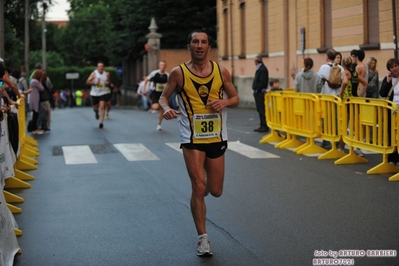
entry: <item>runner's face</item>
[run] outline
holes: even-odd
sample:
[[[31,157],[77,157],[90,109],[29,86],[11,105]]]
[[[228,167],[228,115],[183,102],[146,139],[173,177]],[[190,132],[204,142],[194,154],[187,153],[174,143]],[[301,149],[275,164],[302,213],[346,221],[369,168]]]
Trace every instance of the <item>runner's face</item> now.
[[[100,73],[103,72],[104,68],[104,64],[100,63],[97,65],[97,69]]]
[[[207,54],[208,50],[209,52],[210,47],[207,34],[205,33],[200,32],[196,33],[192,33],[192,39],[189,45],[189,49],[191,52],[193,58],[201,59],[206,58]]]
[[[162,72],[164,72],[166,68],[166,63],[164,62],[160,62],[159,65],[159,70]]]

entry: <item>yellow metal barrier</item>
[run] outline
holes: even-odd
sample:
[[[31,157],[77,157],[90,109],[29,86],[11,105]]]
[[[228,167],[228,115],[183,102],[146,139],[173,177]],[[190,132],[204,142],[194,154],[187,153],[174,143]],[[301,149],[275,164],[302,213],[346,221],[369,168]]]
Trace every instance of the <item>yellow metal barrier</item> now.
[[[337,159],[343,157],[345,153],[338,151],[337,147],[334,144],[339,141],[341,137],[342,117],[342,103],[340,98],[332,95],[322,95],[320,94],[316,96],[319,98],[320,110],[320,126],[321,128],[320,133],[320,137],[323,141],[327,141],[333,144],[331,149],[318,157],[318,159]]]
[[[260,143],[279,142],[285,140],[277,131],[283,131],[283,125],[282,121],[284,109],[283,102],[283,92],[279,91],[273,91],[265,94],[265,106],[266,120],[267,124],[271,131],[271,132],[263,137],[260,141]]]
[[[399,115],[397,113],[397,109],[394,110],[394,116],[396,117],[391,117],[394,122],[395,120],[394,126],[395,124],[394,132],[395,130],[396,141],[395,145],[397,149],[396,152],[398,152],[399,150],[398,148],[399,144],[399,132],[398,128],[399,122]],[[389,178],[389,181],[399,181],[399,173],[397,173]],[[398,172],[399,170],[398,168],[396,172]]]
[[[397,172],[399,169],[393,165],[388,163],[387,157],[389,153],[392,153],[397,145],[396,136],[396,116],[391,115],[396,108],[396,104],[392,102],[380,99],[375,99],[357,97],[353,98],[348,98],[343,101],[343,123],[344,127],[342,131],[343,141],[350,146],[349,154],[336,161],[335,164],[351,164],[368,162],[368,160],[358,156],[354,152],[354,147],[383,154],[383,162],[367,171],[368,174],[380,174]]]
[[[283,93],[283,100],[284,110],[283,115],[283,127],[287,133],[291,134],[291,137],[277,145],[276,148],[297,148],[293,150],[298,154],[310,154],[327,152],[326,150],[315,144],[314,139],[320,136],[320,117],[319,100],[316,94],[305,93]],[[306,138],[306,142],[304,143],[298,140],[295,136],[301,136]]]
[[[29,188],[32,186],[28,183],[22,180],[33,180],[35,177],[20,170],[28,170],[37,169],[37,160],[31,157],[32,156],[34,157],[39,156],[38,142],[31,137],[26,135],[26,130],[25,103],[24,98],[20,98],[22,99],[18,99],[19,108],[18,109],[18,126],[19,150],[16,155],[17,159],[14,165],[14,177],[12,177],[5,179],[4,183],[3,194],[4,198],[7,203],[7,207],[13,214],[22,212],[22,208],[16,206],[9,203],[23,203],[24,199],[5,190],[4,189],[15,188]],[[22,230],[14,227],[14,234],[17,236],[22,236]],[[18,253],[20,253],[23,251],[19,248]]]

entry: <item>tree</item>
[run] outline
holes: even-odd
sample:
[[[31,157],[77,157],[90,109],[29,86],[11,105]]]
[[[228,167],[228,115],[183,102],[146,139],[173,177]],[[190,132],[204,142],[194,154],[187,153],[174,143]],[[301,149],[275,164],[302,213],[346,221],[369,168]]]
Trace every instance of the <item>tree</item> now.
[[[161,1],[153,0],[139,0],[129,1],[128,6],[125,0],[115,0],[110,10],[112,18],[115,22],[114,27],[115,35],[120,38],[115,38],[116,44],[113,49],[113,52],[121,57],[134,58],[141,56],[144,51],[143,48],[146,41],[145,35],[149,33],[148,28],[150,24],[151,17],[155,17],[158,27],[157,32],[162,34],[161,47],[169,49],[178,49],[185,48],[188,33],[196,29],[206,30],[210,36],[214,46],[216,38],[216,0],[191,1],[179,0],[165,0]]]
[[[104,61],[105,65],[109,63],[109,60],[112,56],[110,47],[112,39],[112,22],[107,7],[99,4],[94,4],[76,11],[70,18],[70,21],[67,27],[62,31],[62,35],[55,38],[57,45],[63,53],[69,54],[67,58],[65,58],[65,63],[68,65],[75,65],[80,66],[93,65],[100,61]]]
[[[145,53],[144,46],[147,40],[144,36],[149,33],[148,27],[150,26],[151,17],[155,17],[158,27],[158,32],[162,34],[161,45],[162,48],[173,49],[185,48],[186,41],[188,33],[196,29],[206,30],[213,41],[211,44],[215,47],[216,33],[216,4],[215,0],[192,1],[180,0],[113,0],[104,0],[100,1],[96,0],[70,0],[71,6],[69,13],[72,20],[77,18],[76,16],[85,9],[90,9],[100,4],[108,9],[112,27],[111,32],[108,36],[111,40],[109,49],[113,53],[109,60],[116,64],[124,60],[140,57]],[[75,27],[79,25],[70,23],[68,27]],[[185,10],[183,16],[181,10]]]

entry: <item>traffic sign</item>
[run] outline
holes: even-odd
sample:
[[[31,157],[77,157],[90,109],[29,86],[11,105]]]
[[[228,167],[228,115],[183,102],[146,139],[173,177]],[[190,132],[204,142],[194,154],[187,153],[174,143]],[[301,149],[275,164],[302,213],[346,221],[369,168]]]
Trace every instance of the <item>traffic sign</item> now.
[[[79,73],[66,73],[66,79],[79,79]]]

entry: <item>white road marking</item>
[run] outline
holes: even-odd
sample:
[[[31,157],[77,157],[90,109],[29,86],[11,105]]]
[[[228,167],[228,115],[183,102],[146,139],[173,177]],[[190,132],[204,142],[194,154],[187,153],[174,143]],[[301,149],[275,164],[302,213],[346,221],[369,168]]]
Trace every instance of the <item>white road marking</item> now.
[[[143,145],[140,143],[121,143],[119,144],[114,144],[114,147],[119,150],[120,153],[129,161],[145,161],[154,160],[158,160],[160,159]]]
[[[182,149],[181,151],[180,146],[181,144],[179,143],[165,143],[166,145],[179,152],[182,153]]]
[[[65,164],[91,164],[98,163],[91,150],[89,146],[87,145],[83,145],[79,146],[64,146],[62,147],[65,161]]]
[[[228,149],[229,149],[240,154],[252,159],[269,158],[280,158],[280,156],[264,151],[259,149],[239,142],[233,141],[229,141],[228,144]]]

